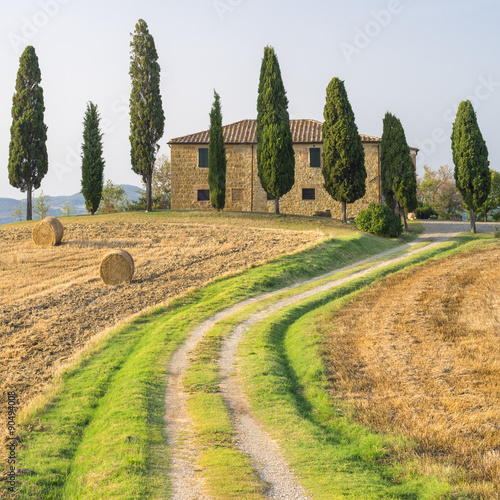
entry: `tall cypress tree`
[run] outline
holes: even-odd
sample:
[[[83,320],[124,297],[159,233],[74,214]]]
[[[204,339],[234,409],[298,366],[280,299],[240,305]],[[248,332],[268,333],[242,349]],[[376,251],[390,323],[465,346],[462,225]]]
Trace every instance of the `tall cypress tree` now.
[[[279,198],[291,190],[295,180],[295,155],[288,111],[288,103],[277,57],[273,47],[265,46],[261,69],[258,92],[257,109],[257,157],[258,173],[261,184],[265,191],[275,199],[275,213],[279,214]]]
[[[84,119],[84,129],[82,149],[82,178],[81,183],[82,187],[81,191],[84,197],[87,211],[94,215],[100,204],[103,186],[104,169],[105,163],[103,157],[102,134],[100,130],[100,117],[97,106],[89,101]]]
[[[403,219],[405,225],[405,229],[408,230],[406,214],[413,211],[417,208],[417,185],[415,168],[406,139],[403,127],[399,119],[390,113],[386,113],[383,123],[383,133],[381,141],[381,158],[382,192],[384,196],[386,204],[394,211],[398,210]]]
[[[394,190],[394,181],[395,173],[393,170],[398,155],[397,146],[395,139],[395,117],[391,113],[387,112],[383,120],[383,131],[381,139],[380,152],[381,176],[381,188],[384,202],[392,211],[396,211],[396,200]]]
[[[475,214],[487,199],[491,188],[491,177],[489,169],[488,151],[477,122],[476,114],[470,101],[465,99],[459,105],[451,136],[453,159],[455,166],[454,174],[457,188],[463,196],[465,206],[470,210],[470,217],[471,231],[476,234]]]
[[[366,175],[364,150],[355,121],[355,117],[349,102],[343,81],[338,78],[333,78],[327,87],[323,129],[323,164],[322,173],[325,181],[324,186],[326,190],[334,200],[341,202],[342,206],[342,221],[346,222],[347,216],[346,203],[352,203],[366,194]]]
[[[210,115],[209,146],[209,176],[210,197],[212,207],[220,210],[224,208],[225,204],[226,180],[226,155],[223,135],[220,97],[214,89],[214,100]]]
[[[160,67],[157,61],[158,57],[153,37],[149,33],[147,24],[141,18],[136,25],[131,44],[131,61],[129,73],[132,81],[132,89],[130,99],[130,137],[132,170],[137,174],[141,175],[146,186],[146,211],[152,211],[152,179],[156,156],[159,149],[159,141],[163,135],[165,120],[160,92]]]
[[[11,185],[27,193],[27,203],[26,216],[27,220],[32,220],[32,192],[40,187],[41,181],[48,170],[48,158],[46,145],[47,135],[47,127],[44,123],[44,108],[43,90],[40,85],[41,75],[38,59],[33,46],[28,46],[21,55],[19,68],[16,83],[16,92],[13,96],[11,138],[9,149],[9,161],[8,165],[9,181]]]

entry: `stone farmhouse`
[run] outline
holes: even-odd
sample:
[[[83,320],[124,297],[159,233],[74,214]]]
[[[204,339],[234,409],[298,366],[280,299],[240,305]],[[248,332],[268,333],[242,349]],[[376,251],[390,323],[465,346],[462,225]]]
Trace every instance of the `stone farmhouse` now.
[[[280,213],[310,215],[329,210],[334,218],[341,218],[341,204],[333,200],[323,187],[322,164],[322,150],[323,144],[322,123],[313,119],[290,120],[295,153],[295,183],[290,192],[280,198]],[[225,210],[238,211],[274,212],[274,201],[269,197],[261,186],[257,171],[257,161],[256,120],[247,119],[223,127],[223,131],[227,158]],[[171,149],[171,209],[188,210],[211,210],[208,179],[208,158],[209,130],[173,139],[168,143]],[[371,202],[380,203],[382,198],[380,168],[380,138],[360,135],[365,153],[365,164],[367,172],[366,195],[355,203],[347,206],[347,217],[354,217]],[[411,154],[415,163],[418,149],[410,148]]]

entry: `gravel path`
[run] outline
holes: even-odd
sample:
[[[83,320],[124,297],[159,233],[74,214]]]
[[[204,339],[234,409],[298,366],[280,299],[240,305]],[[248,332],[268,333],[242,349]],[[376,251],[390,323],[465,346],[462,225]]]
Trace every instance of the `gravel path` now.
[[[429,239],[434,241],[428,248],[469,229],[469,223],[457,222],[425,221],[423,234],[412,243],[378,255],[366,260],[337,270],[312,280],[244,301],[220,312],[193,330],[188,339],[174,355],[171,362],[165,402],[166,410],[165,422],[168,441],[172,451],[171,476],[174,500],[210,499],[204,492],[203,485],[195,472],[197,454],[192,432],[192,423],[187,412],[187,402],[188,394],[184,392],[182,381],[189,363],[189,355],[206,333],[219,321],[251,304],[288,290],[298,287],[353,268],[384,256],[388,259],[341,279],[328,282],[313,289],[279,301],[236,326],[223,343],[219,365],[222,380],[221,390],[226,403],[232,412],[232,416],[238,436],[237,442],[240,449],[251,457],[260,476],[270,484],[268,498],[279,499],[300,500],[309,498],[286,463],[275,441],[270,437],[250,411],[248,401],[237,379],[234,363],[239,342],[248,329],[254,324],[280,309],[364,275],[424,249],[412,250],[397,258],[391,259],[389,254]],[[477,232],[493,232],[495,224],[487,223],[477,223]]]

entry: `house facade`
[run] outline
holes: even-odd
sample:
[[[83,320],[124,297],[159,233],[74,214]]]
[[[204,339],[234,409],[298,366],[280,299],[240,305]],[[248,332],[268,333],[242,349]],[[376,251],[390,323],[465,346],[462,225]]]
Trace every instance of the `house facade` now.
[[[333,200],[323,187],[324,181],[321,170],[323,162],[322,154],[323,146],[322,123],[314,120],[291,120],[290,124],[295,152],[295,183],[290,192],[280,198],[280,213],[310,215],[329,210],[334,218],[341,218],[341,203]],[[225,210],[238,211],[274,212],[274,200],[269,199],[260,182],[257,171],[257,161],[256,120],[243,120],[223,127],[223,131],[227,158]],[[208,158],[209,130],[173,139],[169,143],[171,150],[171,209],[188,210],[211,210],[208,179]],[[380,150],[380,138],[361,135],[365,156],[365,165],[367,173],[365,196],[353,204],[347,204],[347,217],[354,217],[371,202],[381,203]],[[417,149],[411,148],[412,158],[416,161]]]

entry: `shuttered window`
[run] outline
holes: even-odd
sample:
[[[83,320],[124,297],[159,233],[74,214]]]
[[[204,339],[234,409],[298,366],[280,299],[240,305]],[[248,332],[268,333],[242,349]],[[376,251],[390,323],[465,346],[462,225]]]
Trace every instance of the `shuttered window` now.
[[[319,148],[310,148],[310,167],[317,168],[321,168],[321,149]]]
[[[209,149],[207,148],[200,148],[198,149],[199,155],[199,168],[208,168],[209,164],[208,165]]]
[[[210,191],[207,189],[201,189],[197,191],[197,201],[210,201]]]
[[[313,188],[306,188],[302,189],[302,200],[315,200],[315,189]]]

